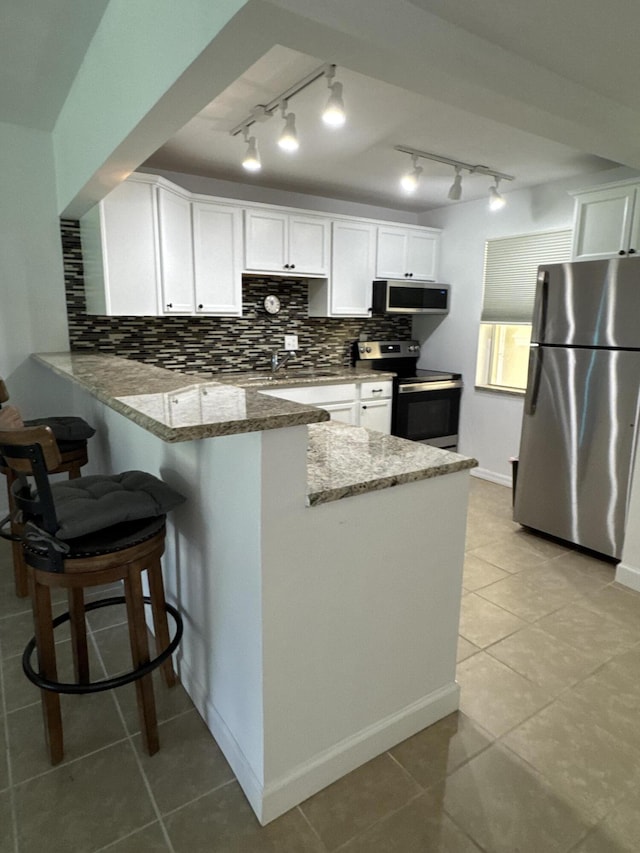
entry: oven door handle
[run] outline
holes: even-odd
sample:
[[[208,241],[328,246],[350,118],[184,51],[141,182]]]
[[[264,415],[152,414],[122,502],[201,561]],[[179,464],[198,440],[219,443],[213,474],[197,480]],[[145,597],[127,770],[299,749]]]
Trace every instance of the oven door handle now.
[[[398,394],[414,393],[458,389],[463,387],[463,380],[446,380],[448,381],[416,383],[403,385],[401,383],[398,387]]]

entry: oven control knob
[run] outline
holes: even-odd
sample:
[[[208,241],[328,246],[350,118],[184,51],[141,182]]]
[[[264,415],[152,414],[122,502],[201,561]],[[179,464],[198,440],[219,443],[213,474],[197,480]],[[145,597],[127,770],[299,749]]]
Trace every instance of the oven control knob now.
[[[368,347],[368,345],[365,349],[366,352],[369,353],[371,352],[371,347]]]

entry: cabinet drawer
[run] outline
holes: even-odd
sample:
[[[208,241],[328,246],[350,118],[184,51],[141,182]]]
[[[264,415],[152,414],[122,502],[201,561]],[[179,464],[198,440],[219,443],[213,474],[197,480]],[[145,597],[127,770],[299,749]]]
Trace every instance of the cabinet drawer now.
[[[375,399],[390,398],[392,395],[392,380],[385,380],[383,381],[373,382],[369,381],[361,383],[361,391],[360,395],[361,399]]]

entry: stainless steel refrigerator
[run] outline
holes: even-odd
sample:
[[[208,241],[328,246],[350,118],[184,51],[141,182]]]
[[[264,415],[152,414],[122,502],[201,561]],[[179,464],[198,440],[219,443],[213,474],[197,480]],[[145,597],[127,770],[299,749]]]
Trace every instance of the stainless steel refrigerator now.
[[[640,384],[640,258],[622,258],[605,261],[542,265],[538,271],[532,337],[514,504],[514,519],[519,523],[617,559],[621,558],[635,446]]]

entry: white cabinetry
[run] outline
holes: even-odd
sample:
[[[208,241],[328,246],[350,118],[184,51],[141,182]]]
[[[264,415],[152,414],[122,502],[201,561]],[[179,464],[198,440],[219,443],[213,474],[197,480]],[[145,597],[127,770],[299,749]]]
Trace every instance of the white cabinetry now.
[[[210,202],[153,176],[137,175],[123,182],[81,219],[87,313],[114,315],[190,315],[194,314],[241,315],[242,209],[234,205]]]
[[[322,217],[294,214],[266,209],[250,209],[245,211],[245,270],[271,272],[299,275],[326,276],[329,270],[329,219]]]
[[[332,222],[331,257],[331,274],[328,280],[309,282],[309,316],[332,317],[369,317],[371,312],[372,282],[375,276],[376,225],[355,220],[345,220]]]
[[[242,281],[241,274],[242,252],[242,210],[234,206],[205,201],[193,201],[192,206],[192,218],[195,290],[195,313],[236,316],[240,316],[242,312]]]
[[[163,187],[157,187],[162,303],[162,314],[192,314],[194,309],[194,277],[191,217],[191,206],[189,197]]]
[[[592,260],[609,258],[614,256],[640,253],[640,184],[625,183],[597,189],[575,193],[573,245],[573,260]]]
[[[391,429],[392,399],[392,381],[382,381],[380,382],[370,382],[362,383],[360,387],[359,425],[366,428],[389,434]]]
[[[87,314],[140,316],[159,314],[160,270],[155,178],[140,176],[123,182],[81,219],[81,230],[86,300]]]
[[[306,386],[260,390],[262,393],[295,402],[317,406],[329,411],[332,420],[348,423],[354,425],[358,424],[357,387],[355,383],[343,383],[330,385]]]
[[[260,389],[261,393],[295,402],[321,407],[330,413],[331,419],[353,425],[361,426],[389,434],[391,425],[392,381],[380,381],[364,382],[360,384],[350,383],[268,389]]]
[[[416,229],[392,226],[380,226],[378,230],[377,243],[376,276],[381,279],[391,279],[414,278],[420,280],[436,281],[440,236],[438,231],[426,229]]]

